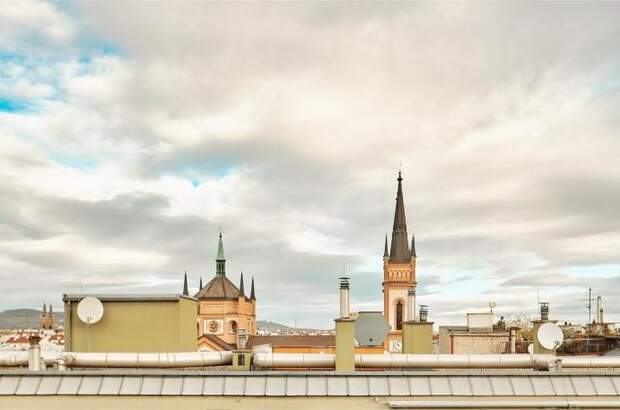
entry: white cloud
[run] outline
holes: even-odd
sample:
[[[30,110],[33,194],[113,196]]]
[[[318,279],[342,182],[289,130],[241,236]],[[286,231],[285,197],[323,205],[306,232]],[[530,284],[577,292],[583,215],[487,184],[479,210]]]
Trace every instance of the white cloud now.
[[[241,269],[256,275],[263,318],[289,320],[281,306],[304,302],[300,318],[310,325],[329,326],[336,307],[336,279],[345,262],[359,282],[353,286],[353,299],[361,306],[381,306],[380,276],[383,234],[391,229],[396,167],[403,161],[409,231],[417,233],[419,278],[438,321],[456,320],[466,308],[485,306],[489,298],[502,298],[505,310],[530,310],[530,302],[508,297],[500,284],[512,278],[539,273],[562,274],[576,266],[617,263],[620,237],[615,212],[620,171],[617,112],[618,8],[608,4],[531,6],[524,4],[457,5],[376,3],[354,8],[339,4],[200,4],[83,3],[70,5],[72,19],[51,3],[20,3],[20,11],[5,12],[7,47],[32,56],[3,62],[0,92],[38,103],[36,112],[0,113],[0,180],[10,200],[0,210],[1,270],[63,279],[69,266],[89,266],[102,287],[119,285],[113,272],[127,272],[127,283],[159,286],[166,291],[185,268],[193,276],[209,277],[218,226],[223,226],[231,276],[235,279]],[[117,54],[77,48],[79,38],[98,36],[123,51]],[[50,44],[65,46],[37,53],[25,34],[34,30]],[[452,279],[472,274],[474,279],[450,288]],[[555,293],[557,303],[566,302],[569,285]],[[164,18],[181,24],[162,25]],[[454,296],[460,286],[467,294]]]

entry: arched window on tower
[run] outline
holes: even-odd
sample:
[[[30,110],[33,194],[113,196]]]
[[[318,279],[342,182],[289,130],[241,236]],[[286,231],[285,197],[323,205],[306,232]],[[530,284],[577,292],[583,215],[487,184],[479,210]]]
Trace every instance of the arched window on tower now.
[[[396,330],[402,330],[403,312],[403,303],[399,300],[396,304]]]
[[[232,334],[236,334],[238,326],[236,321],[231,321],[230,324],[231,325],[230,332]]]

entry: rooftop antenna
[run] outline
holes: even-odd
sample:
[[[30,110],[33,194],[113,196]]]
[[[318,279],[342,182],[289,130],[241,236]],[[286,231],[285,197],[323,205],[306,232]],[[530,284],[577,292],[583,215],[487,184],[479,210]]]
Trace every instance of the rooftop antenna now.
[[[592,320],[591,312],[592,308],[592,288],[588,288],[588,306],[587,304],[588,310],[588,324],[590,324]]]

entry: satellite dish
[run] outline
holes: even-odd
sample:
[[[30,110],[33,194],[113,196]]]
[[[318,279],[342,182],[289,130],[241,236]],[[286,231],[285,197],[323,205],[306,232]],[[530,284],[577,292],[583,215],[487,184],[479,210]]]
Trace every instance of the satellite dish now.
[[[551,350],[555,350],[563,343],[564,339],[563,333],[560,327],[554,323],[547,322],[540,326],[537,333],[538,341],[543,348]]]
[[[529,344],[527,348],[527,350],[530,355],[534,353],[533,344]]]
[[[364,346],[382,346],[387,335],[391,328],[387,321],[385,319],[382,312],[378,311],[365,311],[359,313],[355,323],[355,337],[359,345]]]
[[[77,315],[81,321],[87,324],[92,324],[96,323],[101,320],[104,310],[102,303],[97,298],[93,297],[85,297],[78,303],[77,310]]]

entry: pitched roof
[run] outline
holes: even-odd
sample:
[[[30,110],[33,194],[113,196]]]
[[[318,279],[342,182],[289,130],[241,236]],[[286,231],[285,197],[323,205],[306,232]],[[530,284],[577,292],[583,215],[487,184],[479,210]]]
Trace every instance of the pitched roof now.
[[[402,178],[401,173],[399,170],[396,204],[390,251],[389,258],[390,262],[406,262],[410,260],[411,254],[409,249],[408,238],[403,195],[402,188]]]
[[[236,350],[235,346],[224,341],[215,335],[203,334],[198,339],[204,338],[210,341],[214,344],[220,347],[224,351],[229,351]]]
[[[239,289],[225,276],[216,276],[209,282],[197,293],[193,296],[198,300],[215,299],[232,299],[236,300],[239,296]]]

